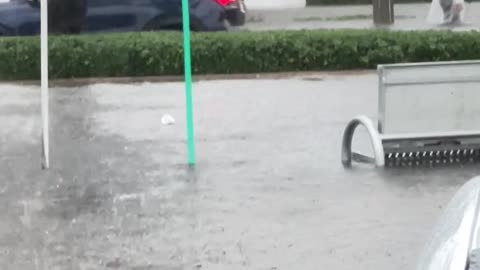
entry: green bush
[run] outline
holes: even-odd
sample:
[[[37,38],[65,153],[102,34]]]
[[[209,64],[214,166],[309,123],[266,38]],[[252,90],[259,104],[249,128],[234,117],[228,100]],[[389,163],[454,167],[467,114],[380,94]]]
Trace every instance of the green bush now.
[[[442,31],[420,32],[408,32],[364,30],[316,30],[312,31],[235,32],[227,33],[193,33],[192,38],[192,69],[195,74],[221,74],[293,71],[312,71],[375,68],[377,64],[388,63],[451,60],[480,59],[480,34],[476,32],[452,32]],[[178,75],[183,74],[183,54],[181,33],[150,32],[152,33],[118,34],[79,36],[58,36],[50,38],[50,78],[139,76]],[[39,79],[40,45],[39,38],[0,38],[0,80]]]

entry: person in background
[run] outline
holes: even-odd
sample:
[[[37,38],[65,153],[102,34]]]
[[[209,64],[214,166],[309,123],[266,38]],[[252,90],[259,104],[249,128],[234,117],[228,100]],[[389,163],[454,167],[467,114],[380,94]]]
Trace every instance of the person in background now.
[[[456,0],[440,0],[440,5],[442,8],[444,17],[444,21],[447,23],[457,23],[461,21],[460,15],[464,8],[464,4],[463,0],[460,1]]]
[[[428,22],[436,24],[444,24],[448,25],[453,24],[459,24],[463,23],[465,10],[465,0],[432,0],[430,11],[427,20]]]

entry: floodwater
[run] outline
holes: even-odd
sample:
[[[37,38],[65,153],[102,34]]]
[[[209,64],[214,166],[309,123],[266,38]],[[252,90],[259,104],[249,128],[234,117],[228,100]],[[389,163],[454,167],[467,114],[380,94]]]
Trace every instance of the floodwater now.
[[[185,165],[186,157],[184,87],[182,83],[102,84],[51,89],[51,170],[40,170],[40,112],[38,87],[3,84],[0,88],[0,223],[0,268],[5,270],[106,269],[294,269],[410,269],[414,265],[436,219],[455,191],[478,172],[477,168],[377,170],[369,166],[357,166],[350,170],[343,169],[340,160],[341,136],[346,123],[358,113],[375,118],[377,109],[377,79],[374,72],[362,75],[323,75],[278,79],[199,81],[194,84],[194,100],[197,164],[194,170]],[[370,151],[368,139],[360,132],[353,147]],[[161,116],[171,114],[176,120],[176,125],[162,125]]]
[[[366,29],[375,28],[373,21],[373,9],[371,5],[356,5],[350,6],[322,6],[302,8],[267,10],[249,10],[247,24],[240,29],[247,29],[252,31],[275,30],[321,29]],[[465,22],[461,25],[453,27],[446,27],[429,24],[426,21],[430,6],[430,3],[421,3],[419,4],[396,4],[394,7],[395,19],[395,23],[387,28],[393,30],[441,30],[464,31],[476,30],[480,29],[480,3],[466,3]]]

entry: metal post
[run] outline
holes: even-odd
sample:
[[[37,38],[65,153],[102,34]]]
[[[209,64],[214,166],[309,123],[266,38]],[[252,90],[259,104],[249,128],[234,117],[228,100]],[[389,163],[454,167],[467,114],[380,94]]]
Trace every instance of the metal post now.
[[[377,25],[390,25],[394,23],[394,0],[373,0],[373,14],[374,24]]]
[[[186,106],[187,130],[188,156],[188,163],[191,167],[195,165],[195,147],[194,134],[193,111],[192,82],[191,61],[190,33],[189,2],[188,0],[182,0],[182,7],[183,29],[184,53],[184,60],[185,82]]]
[[[49,163],[49,106],[48,65],[48,0],[41,0],[40,6],[41,18],[41,106],[42,128],[42,169],[48,169],[50,164]]]

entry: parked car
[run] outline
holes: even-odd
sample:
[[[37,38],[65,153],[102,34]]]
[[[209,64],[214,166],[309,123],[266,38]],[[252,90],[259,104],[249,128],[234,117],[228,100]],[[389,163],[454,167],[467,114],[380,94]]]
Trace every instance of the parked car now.
[[[182,30],[182,19],[181,0],[87,0],[87,13],[82,30],[83,33],[109,32],[126,32],[164,30]],[[244,25],[246,10],[244,0],[189,0],[190,6],[191,31],[222,31],[227,30],[229,25],[235,26]],[[0,4],[0,36],[21,36],[38,35],[40,31],[40,17],[39,0],[12,0]]]

